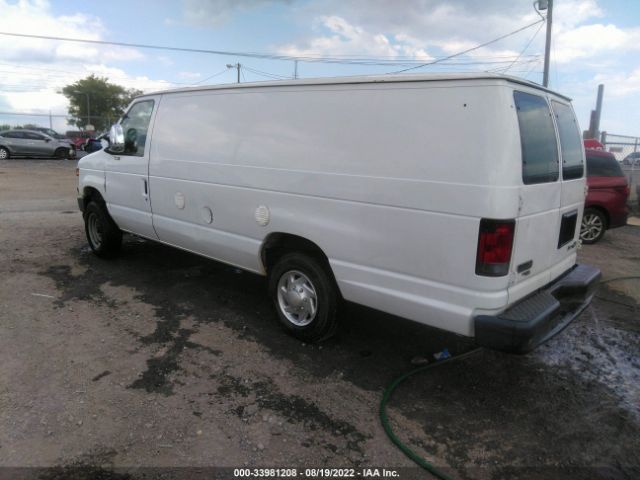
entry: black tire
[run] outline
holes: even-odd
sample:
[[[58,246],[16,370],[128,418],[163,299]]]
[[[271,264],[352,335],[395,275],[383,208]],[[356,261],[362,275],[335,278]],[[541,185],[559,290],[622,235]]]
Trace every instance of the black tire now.
[[[64,148],[59,148],[55,150],[54,154],[55,158],[63,160],[68,158],[69,154],[69,150]]]
[[[100,257],[107,258],[114,256],[120,249],[122,242],[122,232],[117,226],[109,214],[102,202],[91,201],[85,209],[83,216],[85,224],[85,233],[90,247],[95,254]]]
[[[0,159],[8,159],[10,158],[10,154],[9,150],[4,147],[0,147]]]
[[[301,253],[290,253],[281,257],[269,271],[269,293],[274,303],[279,320],[284,329],[293,336],[303,341],[311,343],[318,342],[330,337],[335,333],[337,326],[337,312],[340,299],[338,289],[329,266],[324,262],[314,257]],[[306,296],[309,289],[307,283],[302,284],[298,293],[298,289],[287,288],[287,280],[293,272],[297,272],[299,282],[303,277],[308,280],[314,295]],[[309,312],[298,313],[298,305],[302,308],[313,309],[308,305],[315,305],[315,314],[303,319],[299,318],[297,322],[291,319],[290,316],[303,315]],[[279,289],[284,286],[287,292],[279,296]],[[295,296],[294,302],[289,303],[289,295]],[[291,305],[298,300],[295,308]],[[285,281],[285,286],[280,282]]]
[[[601,240],[603,237],[607,228],[607,221],[605,215],[599,210],[591,208],[587,208],[584,212],[581,227],[580,237],[583,244],[593,244]]]

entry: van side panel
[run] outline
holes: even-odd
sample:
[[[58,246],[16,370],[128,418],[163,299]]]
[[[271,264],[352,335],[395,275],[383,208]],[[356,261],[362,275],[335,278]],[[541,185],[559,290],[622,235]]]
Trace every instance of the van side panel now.
[[[413,84],[384,84],[262,87],[165,94],[156,115],[149,171],[154,227],[160,240],[257,272],[263,272],[259,254],[262,243],[270,232],[287,232],[305,237],[319,245],[328,257],[344,298],[465,335],[473,335],[471,319],[474,309],[497,310],[506,307],[509,277],[477,277],[475,271],[479,218],[514,218],[518,217],[520,172],[514,165],[514,158],[520,159],[517,130],[510,93],[502,81],[483,80],[478,82]],[[255,209],[262,204],[270,210],[270,224],[261,227],[255,220]],[[213,218],[209,224],[206,208],[211,210]]]

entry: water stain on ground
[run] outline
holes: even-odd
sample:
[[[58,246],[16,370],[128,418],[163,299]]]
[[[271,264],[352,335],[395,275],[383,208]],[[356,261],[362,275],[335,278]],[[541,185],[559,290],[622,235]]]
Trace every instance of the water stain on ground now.
[[[56,304],[62,307],[67,301],[80,300],[116,307],[103,293],[100,286],[107,283],[116,286],[125,286],[135,289],[137,300],[153,306],[156,321],[155,332],[139,339],[141,345],[169,345],[164,359],[149,358],[147,371],[131,387],[169,394],[173,391],[167,377],[180,367],[177,359],[184,348],[201,348],[188,340],[194,330],[181,330],[181,319],[189,317],[194,324],[221,322],[236,332],[239,338],[256,341],[269,351],[273,357],[287,359],[302,366],[311,375],[322,377],[337,373],[366,390],[377,391],[397,372],[401,372],[415,355],[430,355],[446,347],[454,354],[468,350],[473,346],[467,339],[357,305],[347,304],[342,313],[341,326],[336,337],[321,345],[306,345],[284,334],[278,324],[270,301],[267,296],[265,278],[249,273],[240,273],[234,268],[159,244],[129,237],[119,258],[109,261],[100,260],[88,252],[74,249],[70,252],[86,270],[75,277],[68,265],[52,266],[42,273],[55,281],[60,294]],[[384,370],[369,367],[384,362]]]

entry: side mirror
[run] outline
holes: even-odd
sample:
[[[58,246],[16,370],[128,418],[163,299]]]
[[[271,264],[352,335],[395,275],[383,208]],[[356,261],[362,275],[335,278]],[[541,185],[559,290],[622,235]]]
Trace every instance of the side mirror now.
[[[115,124],[111,127],[108,138],[109,144],[108,153],[124,153],[124,133],[121,124]]]

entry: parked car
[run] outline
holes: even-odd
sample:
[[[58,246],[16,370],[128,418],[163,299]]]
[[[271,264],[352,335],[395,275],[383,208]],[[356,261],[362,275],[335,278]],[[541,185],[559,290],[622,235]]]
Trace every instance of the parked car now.
[[[55,139],[62,140],[66,140],[71,141],[71,139],[70,139],[64,135],[61,134],[50,128],[42,127],[32,127],[34,128],[29,128],[29,130],[36,131],[43,133]]]
[[[61,159],[71,158],[75,158],[75,150],[68,141],[55,139],[38,131],[19,129],[0,132],[0,159],[5,159],[15,156],[44,157],[53,157]]]
[[[606,230],[626,225],[628,213],[627,201],[630,191],[626,178],[618,162],[613,154],[602,150],[586,149],[587,177],[588,192],[585,202],[585,208],[582,221],[580,237],[583,243],[592,244],[602,239]]]
[[[87,139],[91,138],[91,136],[88,132],[82,131],[66,131],[66,135],[74,144],[77,149],[82,149]]]
[[[622,163],[625,165],[629,165],[640,166],[640,152],[632,152],[623,159]]]
[[[29,128],[29,130],[36,131],[43,133],[55,139],[68,142],[75,151],[76,149],[76,145],[71,139],[66,136],[61,134],[50,128],[42,127],[35,127],[33,128]]]
[[[123,230],[266,276],[278,319],[286,331],[304,341],[320,341],[336,332],[339,303],[345,299],[475,339],[476,344],[500,350],[527,352],[559,332],[589,304],[601,273],[589,265],[575,265],[585,188],[584,157],[580,132],[569,99],[530,82],[500,75],[435,75],[355,77],[216,86],[143,95],[135,100],[110,135],[111,145],[78,161],[78,204],[83,213],[87,240],[94,253],[107,258],[119,251]]]

